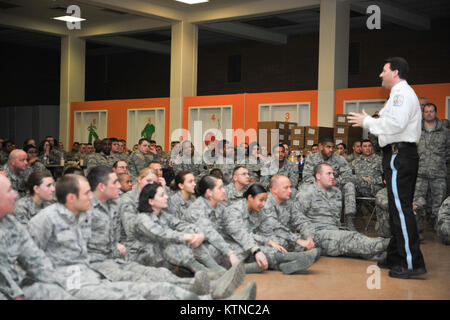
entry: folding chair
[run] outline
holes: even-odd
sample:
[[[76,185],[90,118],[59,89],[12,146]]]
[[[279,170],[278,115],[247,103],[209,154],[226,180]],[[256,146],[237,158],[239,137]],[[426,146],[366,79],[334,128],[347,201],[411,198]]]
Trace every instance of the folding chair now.
[[[356,197],[356,201],[365,201],[372,202],[373,206],[373,208],[371,212],[370,216],[367,222],[366,226],[364,230],[366,233],[368,230],[368,229],[370,222],[371,221],[374,214],[375,213],[376,205],[375,203],[376,199],[375,197]]]

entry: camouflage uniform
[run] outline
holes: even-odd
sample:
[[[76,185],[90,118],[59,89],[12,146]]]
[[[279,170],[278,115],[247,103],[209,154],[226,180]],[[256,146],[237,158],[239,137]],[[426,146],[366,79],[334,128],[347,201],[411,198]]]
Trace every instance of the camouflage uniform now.
[[[379,147],[378,137],[375,135],[369,132],[368,135],[368,139],[370,140],[373,147],[374,153],[378,155],[381,155],[382,151],[380,145]]]
[[[246,185],[242,191],[238,191],[235,186],[234,182],[232,181],[231,183],[224,187],[227,200],[227,203],[229,203],[233,201],[242,199],[244,194],[248,187]]]
[[[368,157],[362,156],[354,160],[351,164],[355,171],[355,185],[357,194],[366,197],[374,197],[379,190],[384,187],[382,176],[383,172],[382,167],[381,157],[377,154],[373,154]],[[371,181],[364,180],[365,177],[370,177]]]
[[[111,163],[113,164],[118,161],[123,161],[128,162],[128,160],[129,156],[123,153],[113,153],[112,151],[110,155],[111,159]]]
[[[334,176],[337,182],[337,186],[341,191],[344,196],[344,205],[345,215],[354,216],[356,212],[356,195],[354,181],[354,177],[352,173],[352,169],[342,156],[333,153],[328,160],[324,161],[321,152],[317,152],[306,158],[303,173],[303,183],[315,183],[315,179],[313,175],[313,170],[315,166],[321,163],[328,163],[334,170]]]
[[[140,247],[144,246],[149,242],[154,244],[165,260],[169,262],[171,265],[180,266],[191,269],[199,266],[196,262],[196,260],[202,261],[209,253],[207,248],[203,243],[198,247],[194,249],[189,246],[183,239],[184,233],[201,233],[201,231],[196,225],[188,223],[184,220],[180,220],[173,215],[163,210],[158,216],[152,213],[140,213],[136,218],[136,222],[134,225],[134,237],[140,243]],[[204,271],[208,271],[206,267],[200,266]]]
[[[225,238],[232,246],[235,251],[244,259],[250,257],[249,261],[256,261],[250,253],[259,248],[266,255],[270,269],[279,270],[279,264],[282,259],[282,254],[276,249],[266,244],[271,240],[281,245],[287,249],[295,248],[296,236],[283,226],[271,216],[262,211],[258,212],[249,212],[246,199],[242,199],[235,202],[221,211],[222,215],[221,224],[222,226],[221,231]]]
[[[259,160],[261,159],[256,159],[252,157],[247,157],[246,160],[246,165],[245,165],[248,170],[250,178],[250,183],[255,183],[260,181],[260,178],[261,170],[264,165],[264,161]]]
[[[27,170],[19,172],[18,174],[12,171],[9,166],[7,162],[6,164],[0,169],[6,173],[11,183],[11,187],[16,191],[17,191],[19,198],[26,196],[27,191],[26,184],[30,173],[32,172],[29,170]]]
[[[179,278],[165,268],[156,268],[143,266],[135,262],[123,260],[117,248],[119,242],[121,227],[120,215],[118,211],[118,204],[116,200],[109,200],[105,203],[101,203],[93,193],[93,198],[91,202],[91,207],[87,213],[91,216],[91,237],[87,243],[90,263],[92,268],[113,281],[160,282],[167,282],[181,286],[190,287],[194,282],[194,278]]]
[[[40,159],[33,163],[33,165],[29,166],[31,171],[31,172],[38,171],[47,171],[51,172],[48,170],[47,170],[46,166],[42,163]]]
[[[2,150],[0,150],[0,165],[3,165],[7,163],[9,155],[5,152]]]
[[[271,192],[267,192],[268,196],[265,204],[261,211],[263,215],[272,217],[274,219],[289,230],[293,232],[298,232],[299,227],[299,223],[298,218],[301,218],[301,216],[297,216],[293,210],[293,206],[294,202],[293,199],[286,200],[279,204],[276,202],[275,198]]]
[[[352,152],[351,154],[347,155],[344,156],[345,160],[350,164],[351,163],[355,160],[361,157],[361,154],[357,155],[356,155]]]
[[[20,199],[16,201],[14,210],[14,214],[16,218],[22,225],[27,226],[30,219],[34,217],[39,211],[50,205],[54,203],[54,201],[43,201],[41,205],[37,205],[33,200],[32,196],[28,196]]]
[[[223,181],[224,185],[227,185],[233,181],[232,178],[233,171],[236,166],[236,164],[234,160],[234,157],[228,156],[230,157],[225,157],[219,156],[215,162],[213,166],[213,168],[217,168],[221,170],[223,174]]]
[[[419,166],[415,189],[414,200],[416,204],[419,197],[427,199],[427,192],[430,188],[431,196],[431,220],[434,223],[441,205],[446,195],[446,179],[447,169],[446,162],[450,161],[450,131],[443,127],[441,120],[436,119],[435,129],[427,130],[426,125],[422,121],[422,133],[418,144]]]
[[[390,230],[389,217],[388,196],[387,191],[387,187],[385,187],[376,193],[376,198],[375,204],[376,206],[375,211],[376,215],[376,219],[375,230],[379,236],[386,238],[390,238],[392,235]]]
[[[65,159],[68,161],[79,161],[81,157],[81,154],[79,152],[71,151],[69,152],[67,152],[66,155]]]
[[[190,197],[190,201],[188,202],[186,201],[180,191],[175,192],[170,198],[169,196],[168,205],[168,212],[175,215],[177,218],[183,220],[184,218],[184,213],[187,209],[191,203],[195,202],[195,197],[191,195]]]
[[[203,162],[201,156],[197,153],[195,151],[193,156],[187,155],[178,156],[174,161],[173,169],[175,175],[182,170],[189,170],[194,176],[197,183],[202,177],[208,173],[207,166]]]
[[[447,197],[446,199],[441,206],[439,211],[438,214],[436,228],[437,234],[441,239],[442,242],[447,245],[450,245],[450,197]]]
[[[210,245],[208,249],[213,258],[226,264],[224,257],[227,257],[233,253],[232,249],[229,245],[223,238],[219,232],[220,224],[218,211],[220,211],[220,207],[213,208],[204,197],[200,196],[189,206],[184,215],[184,220],[192,224],[195,224],[205,235],[205,237]]]
[[[61,160],[61,157],[65,154],[58,149],[54,147],[50,150],[49,157],[49,162],[52,164],[60,164]]]
[[[64,280],[56,274],[51,262],[41,250],[35,244],[24,227],[10,213],[7,216],[0,218],[0,254],[0,294],[9,299],[13,299],[24,294],[25,299],[65,300],[74,298],[62,288]],[[30,286],[20,285],[27,276]]]
[[[337,256],[341,255],[362,257],[371,260],[380,260],[385,258],[386,250],[390,240],[382,238],[370,238],[358,232],[354,231],[339,230],[340,224],[340,215],[342,203],[342,198],[341,191],[335,187],[325,190],[316,183],[304,185],[297,195],[294,202],[295,215],[303,215],[299,228],[303,238],[312,237],[316,245],[321,247],[323,254],[331,256]]]
[[[169,267],[166,263],[160,252],[158,250],[157,246],[149,242],[147,242],[144,246],[135,239],[134,227],[136,218],[139,212],[138,211],[139,191],[137,186],[135,189],[124,194],[120,200],[119,211],[121,215],[122,231],[120,243],[126,245],[128,260],[137,262],[149,266],[165,266]]]
[[[299,173],[298,166],[294,163],[290,161],[286,158],[282,167],[279,169],[279,163],[278,159],[272,159],[269,161],[265,162],[261,170],[261,174],[260,183],[265,187],[270,183],[270,179],[273,175],[278,174],[284,175],[290,179],[291,187],[295,193],[298,183],[299,177]]]
[[[90,171],[94,167],[102,165],[110,167],[112,167],[113,163],[113,158],[109,155],[107,155],[102,152],[98,153],[95,153],[90,156],[87,161],[87,166],[86,170],[88,175]]]
[[[128,162],[128,170],[131,178],[135,181],[137,178],[141,170],[149,165],[150,161],[138,148],[137,150],[133,151],[129,157]]]
[[[92,269],[89,262],[87,244],[92,235],[91,228],[91,216],[85,212],[81,212],[76,216],[62,204],[57,203],[44,209],[30,221],[28,227],[30,234],[38,246],[43,249],[52,262],[58,272],[69,278],[73,278],[76,269],[77,280],[74,284],[67,280],[65,289],[77,298],[86,299],[99,299],[103,300],[112,299],[175,299],[196,298],[193,294],[183,289],[167,283],[129,282],[112,282],[108,279],[104,280],[101,276],[108,277]]]

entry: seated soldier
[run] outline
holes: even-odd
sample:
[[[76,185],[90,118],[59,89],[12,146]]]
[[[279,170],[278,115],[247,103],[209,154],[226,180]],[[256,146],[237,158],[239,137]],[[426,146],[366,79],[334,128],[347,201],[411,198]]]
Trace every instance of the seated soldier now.
[[[337,182],[337,186],[342,192],[344,199],[344,214],[346,226],[350,231],[356,231],[354,224],[354,219],[356,212],[356,200],[354,180],[351,167],[341,155],[334,154],[334,143],[332,139],[328,138],[323,138],[319,143],[319,149],[320,151],[306,158],[303,173],[303,179],[302,184],[309,183],[314,183],[314,167],[321,163],[326,163],[333,166],[335,178]]]
[[[60,178],[56,185],[56,193],[58,202],[44,209],[31,219],[28,226],[28,231],[35,242],[49,257],[58,273],[73,280],[67,282],[65,289],[76,298],[87,299],[196,299],[201,298],[193,293],[182,288],[166,282],[147,282],[111,281],[106,274],[101,275],[92,268],[88,252],[88,242],[98,235],[93,233],[102,231],[91,229],[92,217],[86,212],[89,210],[92,197],[89,184],[86,178],[81,176],[69,174]],[[207,296],[202,298],[211,299]]]
[[[292,162],[288,160],[288,156],[285,152],[285,147],[281,144],[272,148],[272,160],[266,161],[261,171],[261,177],[260,181],[263,186],[268,186],[270,179],[273,175],[278,174],[284,175],[290,179],[291,186],[296,193],[299,177],[299,173],[298,166]]]
[[[89,174],[90,170],[94,167],[101,165],[109,166],[112,167],[112,166],[115,161],[115,160],[111,155],[111,140],[107,138],[104,138],[99,144],[100,152],[96,152],[90,155],[87,161],[87,174]]]
[[[8,178],[0,174],[0,233],[2,237],[0,244],[0,300],[5,299],[24,300],[22,299],[41,300],[60,300],[73,299],[75,298],[63,289],[66,279],[56,274],[51,262],[41,249],[39,249],[33,241],[26,230],[15,218],[13,214],[14,206],[17,195],[16,191],[12,189],[11,184]]]
[[[258,143],[256,142],[252,142],[249,146],[249,155],[246,162],[246,166],[249,171],[250,181],[252,183],[259,182],[260,180],[261,169],[263,166],[265,160],[263,158],[260,153],[260,148]]]
[[[222,180],[209,175],[203,177],[196,186],[197,199],[193,202],[185,212],[183,217],[185,221],[194,224],[196,224],[205,235],[209,245],[208,250],[215,260],[226,266],[233,265],[239,262],[239,258],[229,245],[223,238],[218,231],[220,227],[216,212],[218,204],[225,200],[225,192]]]
[[[119,196],[123,195],[123,194],[132,190],[133,188],[132,180],[128,173],[119,173],[118,176],[119,182],[121,187],[120,188],[120,192]]]
[[[383,171],[381,161],[381,157],[373,152],[372,142],[367,139],[361,141],[361,148],[362,152],[360,157],[352,161],[351,165],[354,169],[355,176],[355,182],[356,192],[358,196],[369,197],[375,197],[376,193],[384,187],[382,175]]]
[[[12,187],[19,195],[19,197],[24,197],[26,194],[26,182],[31,171],[29,170],[27,158],[27,154],[24,150],[16,149],[11,151],[8,158],[8,162],[1,168],[7,175],[10,181]]]
[[[31,173],[27,181],[27,186],[29,193],[29,195],[18,200],[15,205],[14,212],[15,217],[26,227],[30,219],[36,215],[41,210],[54,203],[54,195],[55,189],[53,176],[47,171],[36,171]]]
[[[371,260],[383,261],[386,257],[386,252],[390,239],[380,238],[370,238],[358,232],[354,231],[340,230],[340,215],[342,204],[342,195],[340,190],[335,186],[336,182],[334,178],[334,170],[329,164],[321,163],[314,168],[315,183],[305,185],[297,195],[294,202],[294,213],[299,216],[299,230],[303,238],[310,237],[314,239],[315,244],[321,248],[322,254],[330,256],[356,256]]]
[[[119,241],[121,230],[121,223],[117,200],[119,196],[119,185],[117,176],[110,167],[99,166],[92,169],[87,178],[92,190],[92,199],[90,208],[86,213],[91,216],[91,236],[87,243],[90,264],[92,268],[113,281],[161,282],[168,282],[186,289],[200,295],[210,294],[210,283],[207,274],[203,272],[196,273],[195,278],[179,278],[165,268],[157,268],[144,266],[132,261],[125,261],[126,249]],[[236,287],[242,282],[244,274],[236,279],[234,269],[228,277],[234,277],[236,281],[222,281],[217,284],[216,290],[212,292],[214,298],[224,298],[230,296]]]
[[[248,169],[243,166],[238,166],[234,168],[232,178],[232,183],[228,184],[225,188],[226,200],[229,204],[231,201],[238,200],[243,198],[243,194],[246,190],[250,182],[250,178]]]
[[[171,160],[174,162],[173,168],[175,176],[179,171],[183,170],[187,170],[193,173],[197,182],[203,175],[207,174],[206,166],[203,161],[201,155],[196,152],[194,146],[190,140],[184,140],[181,145],[181,154]]]
[[[244,194],[244,199],[237,200],[230,205],[223,208],[220,212],[220,231],[226,240],[239,255],[241,259],[246,261],[246,272],[251,273],[261,272],[265,269],[280,270],[286,274],[296,273],[304,270],[311,266],[321,254],[317,249],[313,249],[314,244],[311,238],[307,245],[311,250],[304,252],[288,252],[284,246],[288,243],[284,239],[280,239],[276,233],[279,229],[279,224],[272,224],[270,217],[261,212],[267,198],[267,193],[264,187],[259,184],[252,184]],[[292,233],[289,240],[293,240],[293,243],[298,244],[297,239]],[[277,221],[273,218],[273,222]]]
[[[185,212],[191,203],[193,203],[195,199],[195,178],[192,172],[185,170],[180,170],[176,175],[171,187],[173,194],[169,199],[168,206],[168,210],[170,213],[175,215],[178,219],[182,220]]]

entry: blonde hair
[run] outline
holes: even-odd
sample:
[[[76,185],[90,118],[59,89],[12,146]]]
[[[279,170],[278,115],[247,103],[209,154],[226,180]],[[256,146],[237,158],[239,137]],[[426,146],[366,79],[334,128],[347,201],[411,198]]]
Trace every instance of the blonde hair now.
[[[145,177],[151,173],[155,174],[157,177],[157,171],[155,169],[148,167],[143,168],[139,173],[138,178],[139,179],[141,179]]]

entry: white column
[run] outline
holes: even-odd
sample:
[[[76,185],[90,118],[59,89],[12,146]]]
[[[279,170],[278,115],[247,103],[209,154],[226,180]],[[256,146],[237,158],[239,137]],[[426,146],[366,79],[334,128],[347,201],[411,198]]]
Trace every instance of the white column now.
[[[169,139],[172,139],[171,135],[174,130],[182,128],[183,108],[183,97],[194,96],[197,94],[197,66],[198,44],[198,27],[194,24],[181,21],[173,24],[172,27],[171,54],[170,102],[170,118]]]
[[[321,0],[320,9],[319,60],[318,91],[318,126],[332,127],[334,118],[335,108],[335,89],[348,88],[348,66],[350,9],[349,2],[344,0]]]
[[[70,115],[70,102],[84,101],[85,97],[85,40],[69,35],[61,38],[61,63],[60,86],[60,115],[59,138],[67,149],[70,150],[71,146],[68,146],[69,141]]]

